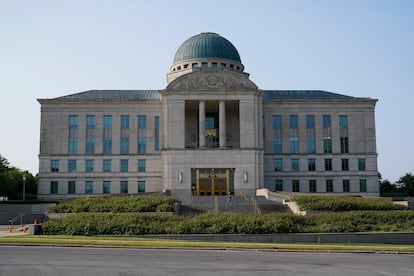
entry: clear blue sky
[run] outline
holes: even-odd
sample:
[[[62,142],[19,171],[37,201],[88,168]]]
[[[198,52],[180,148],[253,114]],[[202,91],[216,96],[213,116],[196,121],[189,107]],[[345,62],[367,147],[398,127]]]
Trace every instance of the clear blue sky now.
[[[38,173],[40,106],[36,98],[51,98],[93,89],[161,89],[166,87],[166,76],[176,51],[183,41],[195,34],[208,31],[218,33],[230,40],[237,48],[250,78],[262,89],[319,89],[359,97],[369,97],[379,99],[376,110],[377,144],[379,170],[383,177],[393,181],[408,172],[414,172],[414,113],[414,1],[393,0],[295,1],[166,1],[114,1],[18,1],[0,0],[0,111],[1,118],[0,152],[12,165],[34,173]]]

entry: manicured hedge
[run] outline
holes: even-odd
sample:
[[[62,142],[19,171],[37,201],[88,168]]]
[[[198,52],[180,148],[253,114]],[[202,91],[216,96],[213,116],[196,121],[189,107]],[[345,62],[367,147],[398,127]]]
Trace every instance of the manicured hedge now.
[[[72,214],[62,218],[49,220],[42,225],[42,234],[89,235],[130,235],[153,234],[261,234],[286,233],[358,232],[375,231],[414,231],[414,212],[410,211],[351,211],[353,212],[299,216],[288,214],[245,215],[224,213],[218,214],[210,213],[192,217],[164,215],[147,215],[131,213],[112,213],[90,214],[86,213]]]
[[[302,196],[295,196],[291,198],[291,201],[295,201],[298,205],[301,210],[304,211],[316,210],[321,211],[343,211],[366,210],[403,210],[408,209],[404,206],[394,204],[384,199],[364,198],[349,196],[327,196],[307,195]]]
[[[94,212],[94,213],[111,212],[172,212],[174,204],[179,201],[175,198],[166,196],[108,196],[104,197],[87,197],[75,199],[66,203],[60,203],[50,209],[50,212],[63,213]]]

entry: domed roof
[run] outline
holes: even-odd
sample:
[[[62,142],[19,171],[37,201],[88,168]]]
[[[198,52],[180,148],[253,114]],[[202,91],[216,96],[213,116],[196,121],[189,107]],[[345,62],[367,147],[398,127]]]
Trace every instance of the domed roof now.
[[[242,63],[238,52],[234,45],[226,39],[218,34],[209,32],[205,32],[197,35],[193,36],[185,41],[178,49],[175,55],[174,59],[174,63],[180,62],[185,60],[205,58],[215,58],[233,60]]]

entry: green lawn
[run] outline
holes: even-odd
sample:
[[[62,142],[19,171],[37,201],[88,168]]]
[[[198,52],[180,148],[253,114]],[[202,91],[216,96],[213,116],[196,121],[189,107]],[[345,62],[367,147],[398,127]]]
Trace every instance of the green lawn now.
[[[371,244],[298,244],[276,243],[252,243],[220,242],[190,241],[144,238],[120,237],[107,237],[67,236],[57,235],[45,236],[39,236],[25,235],[23,236],[12,236],[0,238],[0,244],[33,245],[79,246],[117,247],[148,248],[191,248],[214,249],[263,250],[296,251],[318,251],[341,252],[377,252],[400,253],[414,253],[414,245]]]

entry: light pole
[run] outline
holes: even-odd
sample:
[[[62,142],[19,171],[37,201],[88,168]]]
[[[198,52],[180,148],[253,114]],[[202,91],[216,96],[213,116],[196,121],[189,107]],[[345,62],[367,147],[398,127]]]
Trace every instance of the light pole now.
[[[23,175],[22,180],[23,178],[23,202],[25,199],[25,187],[26,175]]]

